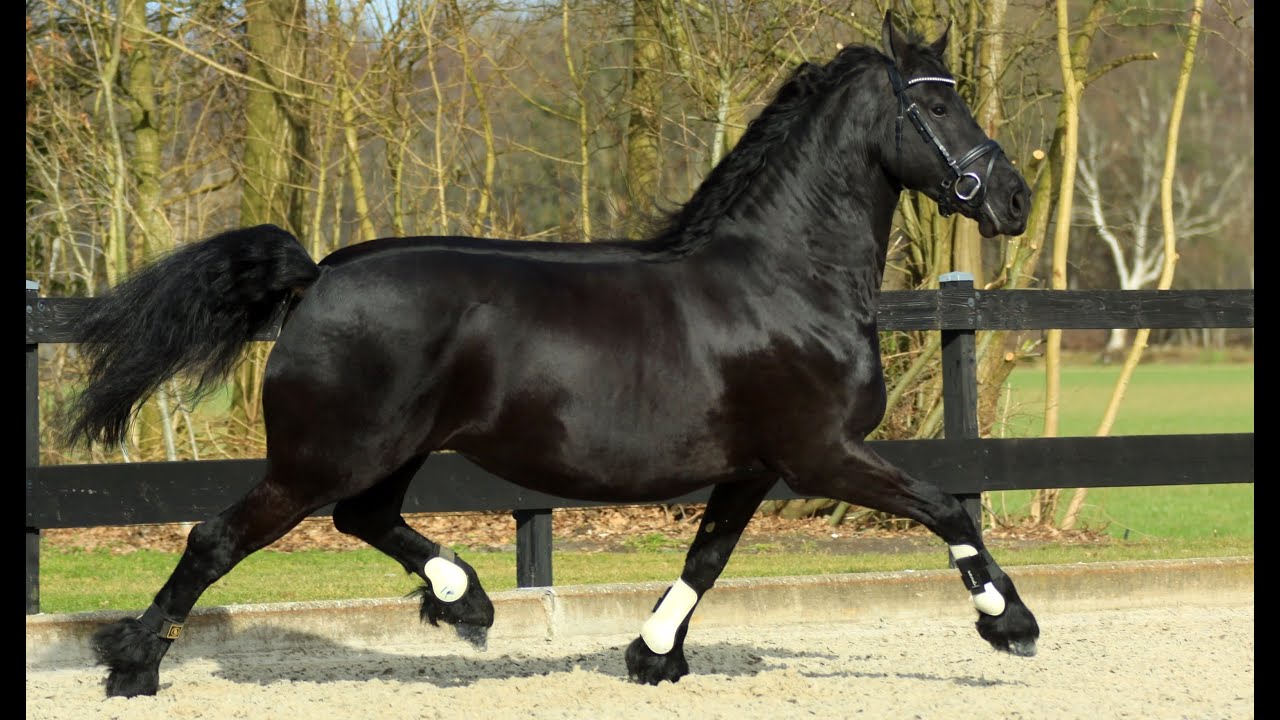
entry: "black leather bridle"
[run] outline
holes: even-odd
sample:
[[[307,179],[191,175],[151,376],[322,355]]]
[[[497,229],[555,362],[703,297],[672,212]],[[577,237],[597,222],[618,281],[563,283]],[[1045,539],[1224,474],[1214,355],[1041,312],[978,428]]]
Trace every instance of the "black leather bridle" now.
[[[909,118],[924,140],[933,146],[950,169],[953,176],[941,181],[941,192],[936,200],[941,215],[945,217],[959,210],[966,208],[976,213],[980,211],[984,205],[989,178],[997,156],[1004,153],[997,141],[989,139],[973,148],[958,159],[954,159],[941,141],[923,118],[916,103],[908,98],[905,92],[912,85],[928,82],[942,83],[955,86],[955,79],[937,76],[922,76],[904,82],[893,61],[886,62],[890,81],[899,104],[895,136],[896,149],[900,157],[903,116]],[[981,176],[965,169],[984,155],[989,155],[985,173]]]

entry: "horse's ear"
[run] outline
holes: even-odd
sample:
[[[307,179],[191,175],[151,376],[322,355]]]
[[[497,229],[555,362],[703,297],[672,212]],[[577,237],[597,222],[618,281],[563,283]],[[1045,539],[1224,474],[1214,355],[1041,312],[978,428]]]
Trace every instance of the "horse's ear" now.
[[[936,40],[929,44],[929,49],[939,57],[945,57],[945,52],[948,40],[949,30],[952,24],[949,20],[947,26],[942,33]]]
[[[900,61],[898,53],[906,48],[907,44],[904,38],[893,23],[893,15],[892,10],[888,10],[885,14],[884,21],[882,27],[882,42],[885,53],[896,62]]]

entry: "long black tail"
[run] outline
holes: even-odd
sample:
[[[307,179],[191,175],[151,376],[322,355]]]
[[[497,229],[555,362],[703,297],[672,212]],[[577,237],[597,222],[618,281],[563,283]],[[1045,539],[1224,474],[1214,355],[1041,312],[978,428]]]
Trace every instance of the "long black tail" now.
[[[69,409],[71,419],[64,439],[71,445],[81,440],[116,445],[143,402],[164,382],[180,372],[195,380],[194,397],[198,397],[229,372],[245,344],[272,321],[285,298],[313,283],[321,271],[294,236],[273,224],[228,231],[194,244],[182,246],[138,272],[103,296],[77,321],[82,351],[89,361],[87,387]]]

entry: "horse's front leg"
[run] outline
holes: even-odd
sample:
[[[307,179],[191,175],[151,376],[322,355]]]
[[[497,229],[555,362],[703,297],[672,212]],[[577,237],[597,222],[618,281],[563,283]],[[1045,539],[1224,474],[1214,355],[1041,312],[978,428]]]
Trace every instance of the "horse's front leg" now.
[[[889,463],[860,442],[851,442],[841,449],[840,459],[829,466],[796,473],[786,481],[800,494],[837,499],[919,521],[946,542],[978,614],[976,628],[980,636],[998,650],[1021,656],[1035,655],[1039,629],[1036,620],[1019,596],[1013,582],[985,548],[978,528],[957,499],[933,485],[913,478]]]
[[[643,626],[640,636],[628,646],[625,657],[629,677],[637,682],[655,685],[664,680],[676,682],[690,671],[683,650],[689,620],[698,601],[712,587],[727,563],[743,531],[775,480],[771,479],[719,484],[714,486],[696,536],[688,552],[681,576],[664,594]]]

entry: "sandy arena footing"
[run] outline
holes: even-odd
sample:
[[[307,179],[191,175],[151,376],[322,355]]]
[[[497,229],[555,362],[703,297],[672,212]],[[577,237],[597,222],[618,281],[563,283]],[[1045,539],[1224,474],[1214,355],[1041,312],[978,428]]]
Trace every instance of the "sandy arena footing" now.
[[[1028,659],[995,652],[973,630],[974,612],[951,570],[722,581],[695,613],[686,646],[692,674],[678,683],[651,687],[628,683],[622,654],[667,583],[560,587],[493,593],[497,615],[487,652],[477,653],[448,630],[418,624],[414,601],[374,600],[203,608],[192,615],[186,631],[162,664],[160,693],[153,698],[106,699],[86,642],[95,627],[125,614],[113,612],[31,616],[27,621],[27,718],[367,718],[397,717],[680,718],[803,717],[953,717],[976,713],[1003,718],[1253,718],[1253,562],[1251,558],[1013,567],[1010,572],[1043,628],[1039,655]]]

